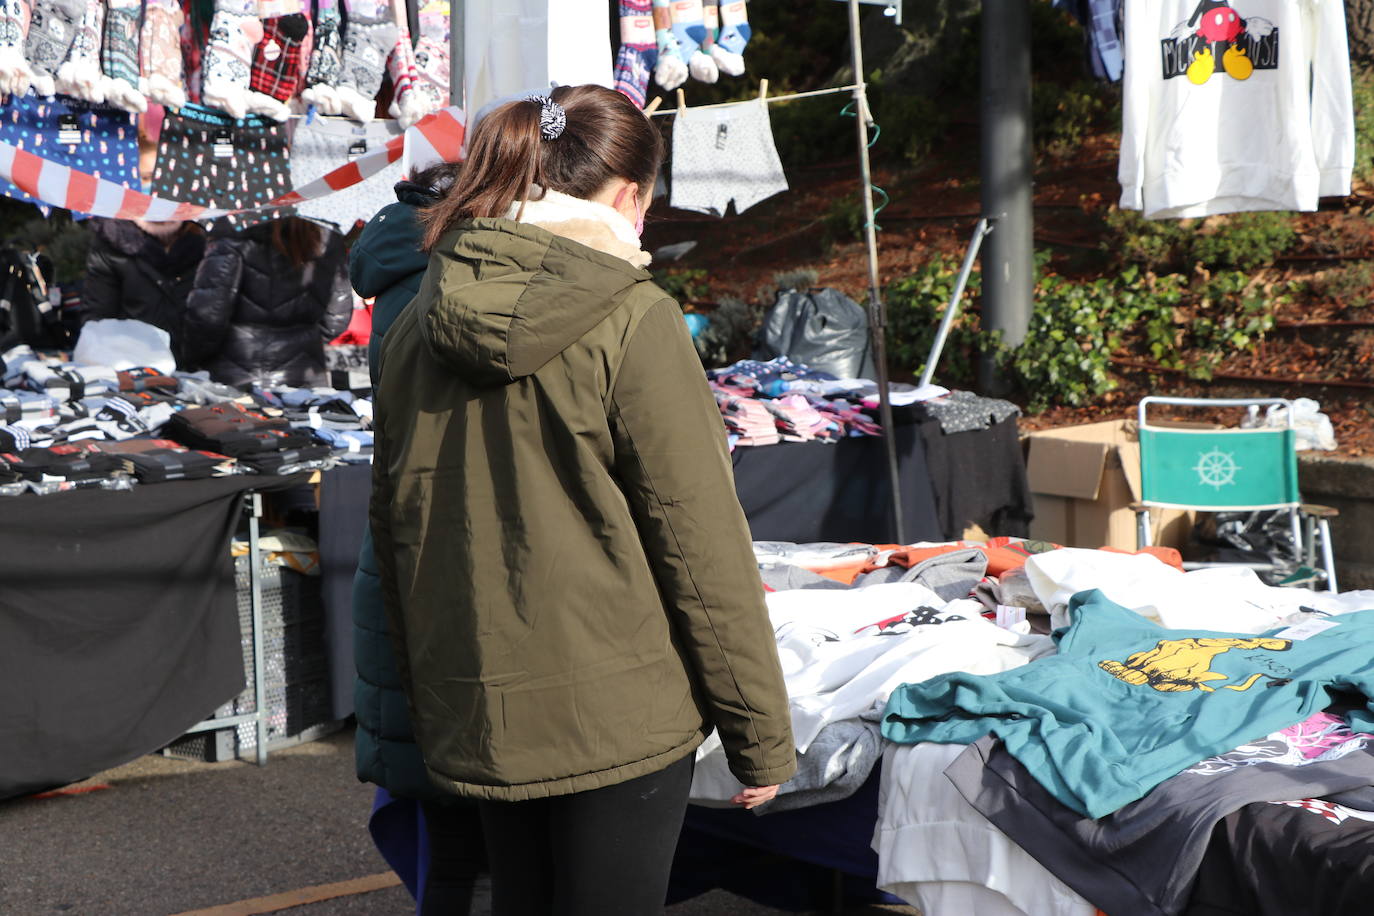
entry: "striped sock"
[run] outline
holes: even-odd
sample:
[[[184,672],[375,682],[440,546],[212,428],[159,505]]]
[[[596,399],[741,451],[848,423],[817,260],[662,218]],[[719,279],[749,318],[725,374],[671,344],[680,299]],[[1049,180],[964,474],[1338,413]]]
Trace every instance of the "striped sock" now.
[[[621,92],[642,108],[645,104],[649,77],[658,56],[658,51],[653,22],[652,0],[619,0],[621,41],[615,65],[616,89]]]

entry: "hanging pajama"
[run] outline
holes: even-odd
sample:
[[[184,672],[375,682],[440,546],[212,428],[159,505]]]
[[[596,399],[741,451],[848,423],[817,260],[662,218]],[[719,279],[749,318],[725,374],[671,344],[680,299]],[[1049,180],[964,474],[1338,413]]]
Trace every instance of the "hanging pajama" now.
[[[256,116],[238,122],[214,110],[188,104],[177,113],[168,111],[163,124],[152,188],[158,196],[179,202],[232,209],[261,206],[291,189],[287,126]],[[292,212],[289,208],[235,214],[225,218],[236,230]]]
[[[292,185],[298,188],[363,155],[375,152],[400,133],[394,122],[372,122],[360,125],[346,119],[318,119],[297,124],[292,140],[290,167]],[[303,202],[296,207],[300,215],[331,222],[345,233],[358,221],[368,221],[383,207],[396,202],[393,186],[404,177],[399,159],[378,173],[354,185],[317,200]]]

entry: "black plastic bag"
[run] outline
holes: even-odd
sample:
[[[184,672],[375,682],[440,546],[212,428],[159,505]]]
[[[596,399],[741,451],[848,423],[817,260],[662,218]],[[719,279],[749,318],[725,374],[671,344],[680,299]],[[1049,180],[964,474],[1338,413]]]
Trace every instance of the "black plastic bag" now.
[[[1285,509],[1244,512],[1221,512],[1204,514],[1194,527],[1194,541],[1205,550],[1199,558],[1209,562],[1230,563],[1274,563],[1273,570],[1257,570],[1258,576],[1269,585],[1277,584],[1295,571],[1301,563],[1300,547],[1294,541],[1289,511]]]
[[[62,321],[61,309],[53,305],[48,299],[48,275],[52,272],[45,256],[13,248],[0,249],[0,352],[20,344],[26,344],[37,350],[69,348],[73,343]]]
[[[764,360],[785,356],[794,362],[844,378],[876,378],[876,371],[871,351],[867,310],[837,290],[825,289],[779,291],[776,301],[765,317],[755,357]]]

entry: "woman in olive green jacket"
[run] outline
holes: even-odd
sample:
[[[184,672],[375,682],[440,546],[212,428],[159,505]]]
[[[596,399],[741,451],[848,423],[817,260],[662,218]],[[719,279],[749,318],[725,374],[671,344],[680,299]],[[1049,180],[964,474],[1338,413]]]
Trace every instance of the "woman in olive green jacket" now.
[[[475,127],[463,173],[443,199],[425,212],[430,263],[418,294],[387,334],[381,361],[371,519],[389,623],[419,745],[432,783],[481,803],[497,913],[659,913],[691,777],[692,753],[712,728],[719,730],[733,772],[747,788],[735,801],[747,808],[768,799],[796,769],[787,700],[744,516],[736,499],[722,425],[677,304],[653,284],[637,239],[662,153],[660,135],[628,99],[602,87],[581,85],[500,106]]]

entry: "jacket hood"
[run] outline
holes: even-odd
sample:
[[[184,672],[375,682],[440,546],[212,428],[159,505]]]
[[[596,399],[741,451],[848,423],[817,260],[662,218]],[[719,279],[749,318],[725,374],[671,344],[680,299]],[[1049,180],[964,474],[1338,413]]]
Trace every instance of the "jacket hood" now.
[[[439,288],[420,317],[423,337],[434,356],[473,384],[489,387],[508,384],[535,372],[578,340],[616,309],[625,293],[639,282],[651,280],[650,274],[619,255],[597,249],[604,244],[598,224],[588,226],[585,241],[552,232],[540,226],[497,217],[462,221],[435,246],[431,278]]]
[[[356,292],[365,299],[380,296],[388,290],[424,272],[430,257],[420,246],[420,230],[417,220],[417,206],[402,197],[402,202],[390,204],[378,212],[368,224],[350,251],[350,279]],[[401,187],[397,185],[397,195],[401,197]],[[406,196],[420,197],[418,193]]]
[[[136,222],[129,220],[100,218],[91,219],[91,229],[116,251],[130,258],[153,263],[161,270],[176,271],[194,266],[202,258],[206,243],[206,236],[200,231],[174,232],[171,247],[165,247],[162,240],[145,231]]]
[[[392,187],[399,202],[418,208],[425,207],[439,199],[440,194],[433,187],[408,180],[401,180]]]

